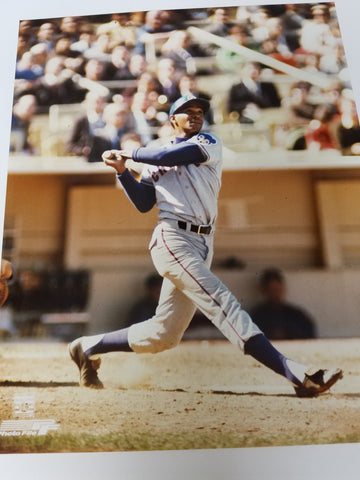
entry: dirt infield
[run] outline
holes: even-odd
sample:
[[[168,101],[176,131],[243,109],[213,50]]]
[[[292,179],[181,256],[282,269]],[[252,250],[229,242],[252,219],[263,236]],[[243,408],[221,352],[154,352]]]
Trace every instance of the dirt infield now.
[[[105,386],[104,390],[78,388],[78,373],[76,367],[68,358],[67,345],[60,343],[3,343],[0,347],[0,421],[21,418],[14,410],[14,398],[21,396],[33,396],[35,409],[33,419],[54,419],[60,426],[56,433],[51,434],[52,443],[24,445],[15,438],[0,437],[0,451],[95,451],[163,450],[321,444],[359,442],[360,428],[357,419],[360,402],[360,339],[281,342],[275,344],[285,354],[300,361],[327,367],[340,366],[344,371],[344,378],[332,388],[331,393],[314,399],[297,399],[292,388],[285,380],[241,353],[226,341],[194,341],[184,342],[174,350],[155,355],[142,355],[115,353],[104,355],[99,375]],[[68,444],[65,438],[72,438]]]

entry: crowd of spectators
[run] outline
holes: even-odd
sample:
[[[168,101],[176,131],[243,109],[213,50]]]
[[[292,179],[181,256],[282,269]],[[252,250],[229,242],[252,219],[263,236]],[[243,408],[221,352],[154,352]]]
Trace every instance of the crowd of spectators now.
[[[119,147],[124,135],[135,134],[143,146],[169,135],[168,114],[171,103],[180,95],[194,93],[212,100],[214,88],[198,90],[197,81],[200,75],[217,76],[220,90],[223,78],[230,74],[234,79],[233,85],[225,93],[227,114],[230,121],[256,125],[266,108],[282,109],[285,121],[275,129],[274,146],[289,149],[333,149],[352,155],[359,154],[359,124],[347,72],[346,60],[334,4],[328,2],[315,4],[294,4],[202,9],[168,10],[37,20],[20,21],[17,51],[12,131],[22,135],[22,140],[11,144],[12,151],[41,154],[41,145],[32,145],[29,135],[33,115],[48,115],[52,105],[81,104],[81,110],[70,126],[65,143],[67,154],[85,157],[89,161],[100,161],[99,152],[108,147]],[[282,74],[264,63],[216,42],[217,37],[228,41],[230,45],[238,45],[301,70],[334,80],[325,88],[295,78],[285,97],[269,74]],[[196,37],[191,30],[192,25],[210,34],[208,42]],[[206,120],[206,128],[213,125],[217,106],[213,103]],[[212,60],[205,65],[195,61],[199,58]],[[19,112],[27,106],[29,111],[22,118]]]

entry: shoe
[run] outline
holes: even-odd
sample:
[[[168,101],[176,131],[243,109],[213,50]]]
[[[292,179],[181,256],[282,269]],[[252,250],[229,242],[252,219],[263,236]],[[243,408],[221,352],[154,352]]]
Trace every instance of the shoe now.
[[[316,397],[320,394],[330,389],[337,381],[343,377],[343,371],[338,368],[330,370],[322,369],[311,369],[306,372],[302,385],[294,387],[296,395],[301,398],[311,398]]]
[[[101,359],[91,360],[86,356],[83,350],[81,343],[81,338],[80,338],[73,341],[69,346],[69,353],[71,358],[78,367],[80,372],[80,386],[82,386],[96,389],[100,389],[104,388],[102,383],[99,379],[97,373],[101,363]]]

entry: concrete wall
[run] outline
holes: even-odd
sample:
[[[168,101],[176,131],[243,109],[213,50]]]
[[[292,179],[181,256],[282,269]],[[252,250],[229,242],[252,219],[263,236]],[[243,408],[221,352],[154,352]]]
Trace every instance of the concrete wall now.
[[[320,337],[358,336],[360,332],[358,317],[360,298],[360,185],[359,180],[339,180],[304,169],[273,171],[225,171],[220,198],[215,247],[214,270],[248,309],[258,299],[257,280],[260,270],[268,266],[278,266],[284,270],[288,283],[289,299],[306,308],[315,318]],[[156,220],[156,211],[141,215],[130,205],[123,192],[113,182],[99,185],[101,178],[84,183],[70,178],[66,175],[16,175],[9,175],[6,208],[6,220],[16,226],[16,239],[14,251],[18,268],[37,268],[63,264],[68,268],[89,268],[92,274],[89,308],[91,319],[90,331],[101,331],[122,326],[129,307],[142,293],[144,279],[153,269],[147,247],[151,232]],[[233,257],[242,265],[242,269],[224,269],[224,263]]]
[[[284,271],[287,282],[288,292],[288,300],[302,307],[313,317],[319,337],[360,337],[359,313],[360,309],[360,270],[334,271],[310,270],[306,269],[298,271]],[[89,307],[92,320],[90,332],[95,333],[122,327],[132,303],[143,294],[143,280],[147,273],[152,271],[147,264],[143,272],[137,271],[115,270],[111,272],[95,270],[93,277],[91,301]],[[260,298],[258,290],[258,272],[227,271],[222,269],[214,269],[214,273],[226,284],[241,302],[245,309],[251,308]]]

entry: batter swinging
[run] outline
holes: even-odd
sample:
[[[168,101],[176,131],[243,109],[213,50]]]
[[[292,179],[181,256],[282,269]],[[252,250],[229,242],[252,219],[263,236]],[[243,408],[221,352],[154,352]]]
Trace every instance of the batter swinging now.
[[[254,323],[231,292],[210,270],[213,253],[214,226],[217,214],[217,201],[221,182],[222,160],[222,142],[215,134],[201,131],[205,113],[209,107],[208,101],[200,98],[185,96],[175,101],[170,110],[169,118],[175,132],[175,140],[168,145],[154,148],[142,147],[134,151],[114,150],[104,152],[103,159],[105,163],[116,170],[118,178],[131,202],[142,212],[150,211],[155,204],[159,210],[159,221],[153,233],[149,247],[153,262],[163,281],[159,302],[155,315],[148,320],[114,332],[75,339],[69,346],[70,356],[80,370],[80,385],[93,388],[104,388],[97,374],[101,360],[99,355],[111,351],[133,351],[137,353],[156,353],[174,347],[179,343],[197,308],[234,344],[242,350],[290,381],[297,395],[303,397],[313,397],[329,389],[343,375],[340,369],[313,369],[288,359],[275,349]],[[146,164],[139,183],[126,168],[127,159]]]

